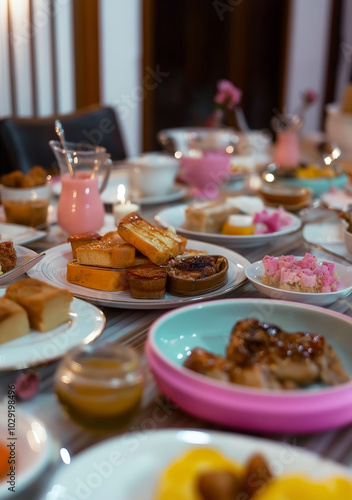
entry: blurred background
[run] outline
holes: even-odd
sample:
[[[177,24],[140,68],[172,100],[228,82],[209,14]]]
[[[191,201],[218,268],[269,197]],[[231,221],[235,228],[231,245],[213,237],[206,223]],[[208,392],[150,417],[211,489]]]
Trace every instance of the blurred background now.
[[[75,0],[0,0],[0,118],[11,116],[28,117],[67,113],[97,104],[106,104],[114,107],[119,119],[128,155],[160,149],[155,135],[163,128],[204,124],[213,110],[213,99],[218,79],[230,79],[243,93],[241,102],[249,127],[257,129],[270,129],[270,119],[276,111],[291,113],[297,109],[303,92],[312,88],[318,95],[317,101],[307,115],[304,125],[304,133],[324,131],[325,105],[331,102],[341,102],[347,85],[351,80],[352,34],[352,2],[348,0]],[[96,131],[87,131],[87,136],[93,136]]]

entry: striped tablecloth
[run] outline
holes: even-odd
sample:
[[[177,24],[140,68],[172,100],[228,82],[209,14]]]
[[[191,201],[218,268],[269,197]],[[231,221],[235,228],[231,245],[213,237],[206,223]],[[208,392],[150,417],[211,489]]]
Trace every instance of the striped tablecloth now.
[[[17,403],[18,409],[41,419],[51,433],[60,448],[66,448],[72,457],[81,451],[103,439],[90,434],[68,420],[64,414],[53,392],[53,377],[59,362],[54,362],[38,368],[41,381],[39,393],[30,400]],[[142,408],[131,424],[127,432],[164,428],[191,428],[225,430],[201,420],[190,417],[164,398],[158,390],[151,374],[148,371],[148,380],[144,395]],[[150,324],[165,311],[153,310],[129,310],[102,307],[107,319],[105,330],[95,342],[99,343],[116,340],[134,347],[144,362],[144,346]],[[277,441],[282,441],[302,447],[344,464],[352,468],[352,425],[343,428],[318,434],[301,436],[291,435],[275,435],[265,436]],[[348,265],[346,261],[306,242],[302,237],[303,232],[299,231],[274,242],[271,246],[237,250],[252,262],[260,259],[267,253],[278,255],[290,253],[300,255],[309,252],[321,257]],[[16,495],[16,498],[36,500],[45,489],[46,482],[57,465],[55,462],[38,481],[23,494]],[[64,236],[55,225],[49,229],[47,238],[28,245],[32,249],[42,251],[64,240]],[[261,297],[249,282],[246,282],[226,296],[234,298]],[[346,299],[340,300],[330,307],[334,310],[352,316],[352,295]],[[1,397],[5,399],[5,391],[8,384],[13,382],[18,374],[17,372],[1,373]],[[320,221],[337,219],[331,211],[314,211],[314,217]],[[143,212],[143,216],[151,220],[160,207],[150,207]],[[228,432],[241,432],[235,430]]]

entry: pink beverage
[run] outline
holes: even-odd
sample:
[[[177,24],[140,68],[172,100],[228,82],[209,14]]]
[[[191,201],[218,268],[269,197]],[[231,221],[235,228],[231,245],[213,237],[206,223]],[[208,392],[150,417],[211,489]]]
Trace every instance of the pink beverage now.
[[[300,159],[299,136],[298,131],[287,131],[285,132],[277,132],[276,140],[276,144],[274,152],[274,161],[276,165],[280,168],[295,168],[298,166]]]
[[[103,226],[105,211],[100,196],[97,177],[90,179],[90,172],[77,172],[74,178],[69,174],[65,174],[61,177],[62,187],[58,205],[58,209],[57,213],[59,226],[70,234],[89,232],[96,232]]]

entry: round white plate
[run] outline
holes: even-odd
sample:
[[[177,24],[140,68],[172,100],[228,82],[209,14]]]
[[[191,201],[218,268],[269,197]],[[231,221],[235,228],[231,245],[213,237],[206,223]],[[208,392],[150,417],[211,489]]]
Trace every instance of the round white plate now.
[[[11,241],[17,244],[25,244],[42,238],[48,234],[44,231],[40,231],[28,226],[7,223],[3,222],[5,223],[0,223],[0,241]]]
[[[24,247],[18,245],[14,245],[17,255],[17,262],[15,268],[7,272],[0,275],[0,285],[4,285],[15,278],[20,276],[25,273],[30,268],[24,265],[26,262],[39,255],[36,252]],[[18,271],[16,269],[23,265]],[[31,263],[27,265],[31,267]]]
[[[8,342],[1,344],[0,355],[0,371],[9,370],[16,370],[25,368],[48,362],[61,357],[70,349],[82,342],[86,343],[90,343],[100,335],[104,328],[106,319],[103,312],[93,305],[75,298],[74,298],[71,304],[70,313],[70,320],[54,329],[44,333],[32,330],[26,335]],[[4,288],[0,293],[1,297],[5,292]]]
[[[268,234],[261,234],[242,236],[225,235],[212,233],[202,233],[185,229],[184,227],[185,221],[185,210],[188,204],[183,204],[163,210],[157,214],[155,218],[165,228],[172,226],[180,234],[186,237],[204,241],[220,245],[231,248],[254,247],[269,243],[279,237],[297,231],[301,226],[301,222],[299,218],[292,214],[287,214],[290,218],[291,222],[281,230],[277,232]],[[266,208],[269,213],[275,211],[275,209],[270,208]]]
[[[101,198],[104,204],[114,204],[117,200],[117,188],[119,184],[124,184],[128,193],[129,185],[128,169],[121,169],[111,172],[107,186],[101,195]],[[165,203],[176,201],[182,199],[187,194],[187,189],[178,185],[174,185],[168,193],[158,196],[137,198],[139,200],[133,200],[142,205],[147,205]],[[59,179],[54,179],[52,183],[52,191],[54,195],[59,196],[61,192],[61,183]]]
[[[8,490],[11,485],[3,481],[0,482],[0,499],[16,497],[16,493],[22,491],[32,483],[39,476],[41,476],[44,470],[52,460],[54,454],[55,446],[51,436],[41,422],[34,417],[25,415],[16,408],[15,417],[15,436],[9,436],[8,431],[8,406],[1,406],[0,411],[0,434],[2,442],[6,445],[11,442],[11,438],[16,438],[15,443],[15,457],[16,461],[15,468],[15,493]]]
[[[349,205],[352,205],[352,197],[351,193],[348,193],[343,190],[337,189],[332,191],[328,191],[322,194],[320,198],[321,200],[328,208],[336,210],[347,210]]]
[[[33,269],[28,272],[30,276],[67,289],[71,291],[76,297],[82,298],[99,305],[118,308],[139,309],[157,309],[174,308],[187,304],[220,297],[236,288],[244,282],[246,278],[244,270],[251,263],[239,254],[218,246],[198,241],[188,240],[187,249],[207,250],[209,254],[216,255],[221,255],[227,258],[229,262],[228,282],[220,288],[205,294],[192,297],[179,297],[166,293],[162,299],[152,300],[133,299],[128,291],[114,292],[101,291],[80,286],[68,282],[66,276],[67,262],[72,260],[72,252],[69,244],[63,244],[55,247],[47,251],[45,256]]]
[[[266,296],[276,299],[280,299],[297,302],[302,302],[309,304],[321,306],[331,304],[335,302],[339,299],[345,297],[352,292],[352,267],[349,267],[333,262],[340,285],[339,290],[328,293],[308,293],[283,290],[266,285],[261,282],[265,272],[262,261],[257,261],[246,268],[245,273],[250,282],[255,286],[259,292]],[[325,259],[317,259],[318,263],[329,262]],[[304,256],[295,256],[296,259],[302,259]]]
[[[217,449],[233,460],[244,463],[255,453],[259,452],[264,455],[276,474],[296,473],[307,474],[313,478],[325,478],[336,475],[352,479],[352,472],[341,465],[324,459],[312,453],[285,443],[277,443],[262,438],[245,436],[232,433],[212,432],[179,429],[181,430],[163,430],[134,433],[114,438],[94,446],[76,456],[69,465],[62,465],[51,479],[48,488],[40,500],[63,500],[83,498],[96,498],[108,500],[152,500],[155,495],[156,487],[160,476],[170,463],[189,450],[204,447]]]

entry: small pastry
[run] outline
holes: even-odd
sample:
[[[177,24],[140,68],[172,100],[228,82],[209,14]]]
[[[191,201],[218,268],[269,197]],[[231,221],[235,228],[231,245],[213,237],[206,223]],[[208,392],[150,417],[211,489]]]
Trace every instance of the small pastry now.
[[[255,225],[253,222],[253,217],[250,215],[231,215],[223,225],[221,233],[225,235],[250,235],[254,234],[255,229]]]
[[[161,298],[165,295],[167,276],[166,270],[153,264],[143,264],[145,265],[135,266],[127,271],[129,278],[130,293],[133,298],[140,299],[157,299]]]

